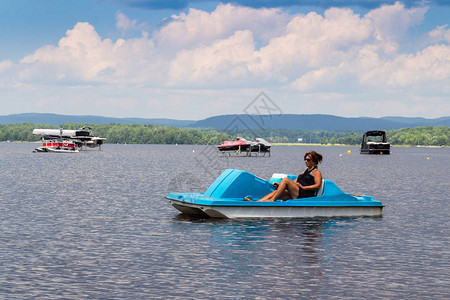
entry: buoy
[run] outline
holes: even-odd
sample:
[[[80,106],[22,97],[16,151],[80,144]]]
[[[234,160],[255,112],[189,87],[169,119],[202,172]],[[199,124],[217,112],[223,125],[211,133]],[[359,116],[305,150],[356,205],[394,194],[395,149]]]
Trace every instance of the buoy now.
[[[382,153],[384,152],[380,152],[380,155],[384,154]]]
[[[427,157],[427,161],[428,160],[431,158]]]
[[[352,151],[348,150],[347,153],[350,154],[351,152]]]
[[[195,153],[195,150],[193,150],[193,153]]]

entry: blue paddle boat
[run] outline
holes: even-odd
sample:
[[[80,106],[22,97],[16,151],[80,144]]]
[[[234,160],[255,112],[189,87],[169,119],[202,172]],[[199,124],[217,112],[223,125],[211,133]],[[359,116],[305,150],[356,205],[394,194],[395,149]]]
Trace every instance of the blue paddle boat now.
[[[244,218],[287,217],[297,218],[320,217],[377,216],[381,216],[383,207],[382,202],[374,200],[372,196],[361,196],[345,193],[339,189],[335,183],[330,180],[323,180],[321,187],[317,192],[315,197],[275,201],[271,202],[260,202],[256,201],[274,190],[273,182],[280,182],[285,176],[294,181],[298,176],[285,174],[274,174],[269,181],[259,178],[249,172],[233,169],[227,169],[216,179],[204,193],[169,193],[165,198],[169,200],[170,204],[184,214],[193,216],[219,218]],[[245,201],[244,197],[250,197],[255,201]]]

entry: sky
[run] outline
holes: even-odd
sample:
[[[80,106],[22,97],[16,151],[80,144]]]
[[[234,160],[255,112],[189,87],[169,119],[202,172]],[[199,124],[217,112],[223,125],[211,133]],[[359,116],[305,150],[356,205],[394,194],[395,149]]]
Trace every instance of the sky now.
[[[198,120],[222,114],[269,113],[260,107],[262,93],[276,109],[276,113],[291,114],[328,114],[346,117],[372,117],[395,116],[435,118],[450,115],[450,0],[399,1],[365,0],[238,0],[234,1],[178,0],[161,1],[149,0],[16,0],[0,2],[0,115],[23,113],[53,113],[71,115],[95,115],[112,117],[167,118],[183,120]]]

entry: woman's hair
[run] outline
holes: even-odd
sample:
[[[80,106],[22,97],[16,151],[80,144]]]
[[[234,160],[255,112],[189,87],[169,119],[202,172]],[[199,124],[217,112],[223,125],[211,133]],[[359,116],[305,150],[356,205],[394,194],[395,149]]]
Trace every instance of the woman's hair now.
[[[316,165],[322,162],[322,155],[314,151],[309,151],[311,152],[307,152],[304,156],[304,158],[305,160],[307,156],[310,155],[312,160]]]

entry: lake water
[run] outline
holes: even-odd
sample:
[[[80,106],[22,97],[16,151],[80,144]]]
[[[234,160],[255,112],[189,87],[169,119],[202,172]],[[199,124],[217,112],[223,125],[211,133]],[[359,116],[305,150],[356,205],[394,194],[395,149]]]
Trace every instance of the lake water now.
[[[171,299],[337,299],[389,298],[436,299],[450,298],[449,191],[450,148],[394,148],[391,155],[360,155],[357,147],[273,146],[272,157],[254,158],[218,158],[213,151],[213,146],[169,145],[104,145],[102,151],[92,150],[73,154],[31,153],[38,144],[26,143],[0,143],[0,299],[154,299],[158,298]],[[297,174],[304,170],[303,153],[313,149],[323,154],[324,160],[320,167],[325,178],[333,180],[345,192],[370,195],[385,205],[383,218],[283,219],[239,220],[191,219],[178,213],[163,197],[170,191],[203,191],[226,168],[244,169],[266,179],[276,172]]]

